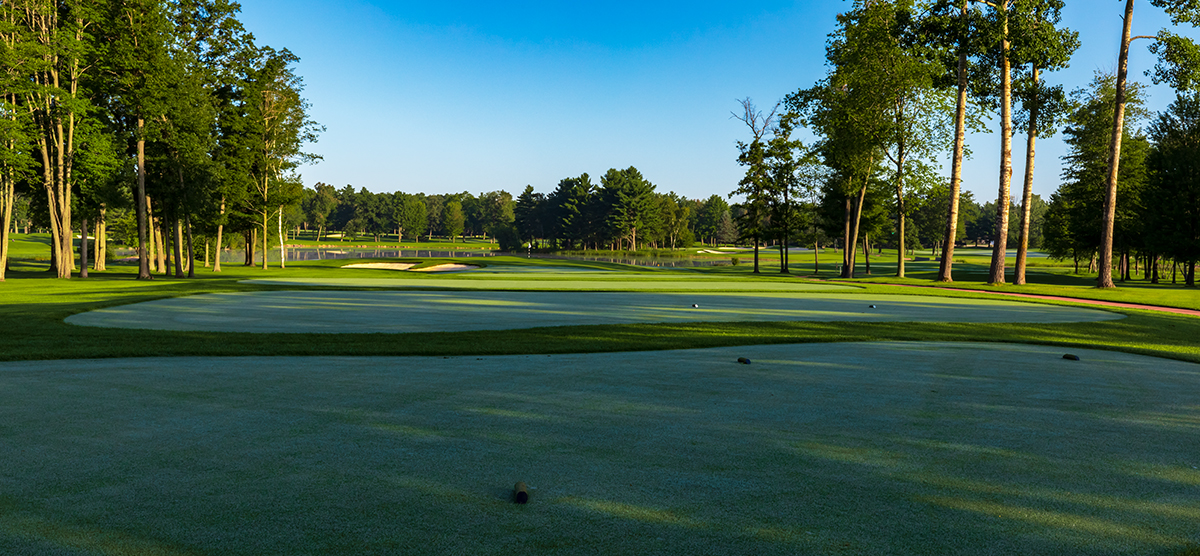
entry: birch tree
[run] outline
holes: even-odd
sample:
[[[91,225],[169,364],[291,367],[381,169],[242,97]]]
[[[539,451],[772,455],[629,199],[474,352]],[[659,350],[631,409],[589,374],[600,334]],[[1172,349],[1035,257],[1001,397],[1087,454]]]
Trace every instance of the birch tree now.
[[[12,4],[18,11],[16,20],[27,48],[28,86],[24,87],[23,104],[30,116],[33,128],[33,147],[42,170],[41,181],[47,197],[54,269],[58,278],[70,278],[74,265],[72,224],[73,166],[76,148],[76,131],[80,120],[86,116],[91,106],[84,85],[84,75],[91,70],[95,52],[92,36],[102,15],[96,3],[82,0],[27,0]]]
[[[252,198],[247,208],[260,218],[263,255],[262,270],[268,269],[267,252],[271,218],[281,206],[291,202],[287,191],[281,184],[284,174],[303,162],[316,160],[320,157],[301,151],[305,144],[315,142],[322,128],[308,118],[309,103],[300,95],[303,88],[302,80],[290,68],[299,59],[285,49],[277,51],[264,46],[259,51],[255,66],[251,68],[242,98],[251,147],[249,171],[252,184]]]
[[[1061,19],[1062,0],[1016,0],[1014,15],[1020,43],[1016,52],[1016,63],[1026,69],[1026,73],[1017,79],[1017,96],[1021,99],[1022,111],[1018,116],[1018,124],[1023,123],[1027,130],[1027,148],[1021,208],[1017,258],[1013,282],[1018,285],[1026,284],[1025,274],[1030,233],[1032,197],[1037,139],[1041,136],[1054,135],[1057,124],[1068,108],[1062,86],[1048,86],[1041,80],[1041,72],[1066,68],[1073,53],[1079,46],[1078,33],[1057,27]]]
[[[24,38],[22,23],[23,12],[10,2],[0,3],[0,64],[5,69],[0,76],[0,90],[4,91],[0,99],[0,281],[4,281],[8,263],[8,256],[12,221],[17,200],[15,187],[17,182],[28,178],[33,163],[30,141],[30,114],[20,105],[23,95],[22,90],[28,83],[27,67],[21,42]]]

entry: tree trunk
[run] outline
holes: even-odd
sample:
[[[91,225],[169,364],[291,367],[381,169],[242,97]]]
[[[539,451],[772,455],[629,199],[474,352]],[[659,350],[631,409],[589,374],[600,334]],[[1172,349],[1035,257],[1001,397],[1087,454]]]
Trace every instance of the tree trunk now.
[[[57,204],[55,201],[55,193],[52,182],[48,181],[46,185],[46,190],[50,217],[49,221],[51,226],[51,265],[49,270],[56,273],[60,279],[64,277],[61,275],[62,267],[60,262],[63,258],[62,253],[62,247],[60,221],[57,215]],[[46,173],[50,174],[51,170],[47,168]],[[54,179],[49,176],[48,180]]]
[[[1160,279],[1159,272],[1159,265],[1161,256],[1157,255],[1152,255],[1150,266],[1148,270],[1151,274],[1151,284],[1158,284]]]
[[[1099,260],[1099,274],[1097,278],[1097,288],[1113,288],[1112,269],[1113,236],[1115,221],[1115,212],[1123,127],[1125,108],[1129,50],[1131,39],[1134,0],[1127,0],[1124,19],[1123,32],[1119,52],[1115,97],[1115,115],[1109,154],[1109,166],[1102,224]]]
[[[152,200],[150,196],[144,195],[148,237],[149,238],[147,251],[148,263],[148,272],[153,273],[157,271],[157,255],[158,251],[161,247],[157,245],[153,212]]]
[[[93,268],[96,272],[106,271],[107,243],[107,231],[106,208],[102,203],[99,213],[99,217],[96,223],[95,242],[96,250]]]
[[[759,266],[759,239],[756,234],[753,239],[754,245],[754,266],[753,273],[756,274],[760,273]]]
[[[159,249],[157,253],[157,269],[160,274],[166,275],[169,273],[166,260],[168,255],[168,247],[166,241],[166,235],[163,229],[164,222],[162,217],[152,219],[154,232],[156,236]]]
[[[906,251],[905,228],[905,221],[906,209],[904,191],[904,176],[903,172],[906,155],[906,144],[902,136],[897,142],[897,155],[894,161],[896,165],[896,180],[895,187],[896,192],[897,220],[896,224],[898,239],[897,277],[903,278],[905,274],[905,255]],[[903,125],[904,115],[904,102],[897,102],[897,108],[896,123],[899,128]]]
[[[988,282],[992,284],[1005,284],[1005,273],[1012,165],[1012,102],[1011,63],[1009,59],[1009,48],[1007,14],[1004,8],[996,8],[1001,10],[1003,19],[1002,38],[1002,67],[1001,71],[1002,85],[1001,114],[1001,159],[999,192],[997,202],[997,215],[992,258]]]
[[[187,245],[186,256],[187,254],[186,270],[188,278],[194,278],[194,261],[193,242],[192,227],[190,221],[190,215],[186,215],[186,239]]]
[[[857,247],[857,242],[861,224],[861,215],[867,187],[867,180],[864,180],[864,184],[859,192],[853,222],[852,232],[850,237],[851,243],[846,246],[846,250],[849,260],[849,265],[848,272],[842,274],[848,274],[847,278],[854,278],[855,264],[855,255]],[[873,167],[873,162],[872,164],[867,167]]]
[[[138,280],[148,280],[152,279],[149,263],[149,253],[152,248],[149,238],[149,198],[146,194],[145,185],[145,156],[144,119],[139,116],[137,120],[137,189],[136,196],[138,228],[138,247],[139,269]]]
[[[253,227],[243,233],[245,242],[244,253],[244,266],[254,266],[254,246],[256,245],[257,237]]]
[[[850,245],[850,239],[852,215],[852,200],[850,195],[846,195],[845,206],[844,231],[842,249],[843,263],[839,278],[847,278],[851,277],[850,271],[851,261],[850,255],[847,251],[846,246]]]
[[[865,265],[865,275],[871,275],[870,264],[869,239],[869,234],[864,234],[863,248]]]
[[[958,95],[956,109],[956,126],[950,185],[950,195],[945,236],[946,243],[939,266],[937,281],[948,283],[952,281],[952,261],[956,238],[965,142],[965,123],[968,79],[966,69],[967,59],[965,37],[960,37],[957,73]],[[968,0],[962,0],[962,16],[965,23],[968,15]]]
[[[263,232],[262,237],[262,253],[263,257],[262,266],[262,270],[268,270],[268,232],[267,234],[268,226],[268,213],[264,210],[262,214],[263,215],[261,228]]]
[[[286,268],[286,259],[287,253],[285,239],[283,235],[282,220],[282,216],[283,206],[280,204],[278,216],[278,231],[280,242],[280,252],[281,256],[280,267],[281,269]]]
[[[80,257],[80,278],[88,278],[88,232],[87,219],[83,218],[81,221],[81,234]]]
[[[819,240],[814,240],[814,275],[819,274],[819,264],[820,244]]]
[[[213,265],[213,272],[221,272],[221,268],[220,259],[223,247],[223,223],[226,207],[226,199],[223,197],[220,204],[220,219],[217,230],[217,235],[215,245],[216,252]]]
[[[8,264],[8,260],[10,237],[10,231],[12,223],[12,210],[15,199],[15,185],[12,174],[8,168],[4,168],[0,176],[0,227],[0,264],[0,282],[5,281]]]
[[[1026,163],[1022,202],[1021,222],[1016,266],[1015,270],[1014,283],[1018,285],[1026,285],[1026,268],[1028,245],[1031,222],[1031,207],[1034,172],[1037,132],[1037,121],[1039,110],[1039,104],[1036,98],[1030,109],[1030,116],[1028,130]],[[1032,66],[1032,73],[1033,83],[1036,88],[1039,79],[1037,66]]]
[[[183,226],[182,221],[177,218],[175,220],[173,244],[173,249],[175,272],[176,278],[181,278],[184,276],[183,269],[182,252]]]

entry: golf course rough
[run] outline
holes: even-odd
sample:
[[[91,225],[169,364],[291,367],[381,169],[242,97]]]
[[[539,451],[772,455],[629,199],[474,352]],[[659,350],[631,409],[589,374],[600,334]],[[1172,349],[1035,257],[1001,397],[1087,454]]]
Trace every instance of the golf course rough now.
[[[319,290],[218,293],[157,300],[96,310],[67,317],[67,323],[85,326],[188,331],[280,333],[392,333],[518,329],[551,326],[674,322],[803,321],[1041,323],[1092,322],[1124,318],[1120,314],[1094,309],[1019,302],[1006,300],[874,294],[794,293],[643,292],[399,291],[337,291]]]
[[[1034,555],[1169,554],[1200,541],[1200,472],[1195,445],[1200,422],[1200,365],[1113,352],[1078,350],[1081,361],[1063,361],[1060,348],[1001,344],[872,343],[747,346],[686,351],[491,357],[371,358],[340,357],[154,358],[0,363],[0,552],[16,554],[761,554]],[[532,494],[528,505],[512,504],[514,481],[526,482]]]

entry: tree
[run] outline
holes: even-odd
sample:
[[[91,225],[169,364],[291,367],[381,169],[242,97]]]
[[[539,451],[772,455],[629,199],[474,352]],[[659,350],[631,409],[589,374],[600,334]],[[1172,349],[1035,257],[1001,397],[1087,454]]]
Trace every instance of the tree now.
[[[139,227],[139,279],[150,279],[149,258],[149,241],[152,235],[146,186],[147,169],[146,144],[153,127],[165,111],[164,86],[171,62],[167,49],[170,22],[160,2],[152,0],[116,0],[108,4],[107,21],[111,23],[103,42],[108,44],[103,58],[105,71],[111,78],[109,85],[108,108],[125,131],[136,142],[137,162],[137,188],[135,194]]]
[[[290,67],[299,60],[286,49],[278,51],[263,46],[259,51],[248,73],[243,100],[249,134],[247,138],[251,145],[250,175],[253,180],[253,194],[247,208],[261,217],[263,260],[263,271],[268,268],[267,258],[269,219],[280,206],[287,205],[286,192],[277,187],[286,173],[302,162],[316,160],[320,157],[302,151],[304,144],[314,142],[322,128],[308,118],[309,103],[299,95],[303,88],[302,80]]]
[[[644,227],[652,227],[653,219],[657,216],[653,210],[653,195],[655,186],[645,179],[637,169],[632,166],[624,170],[609,169],[601,179],[602,194],[611,208],[608,212],[607,222],[616,237],[622,240],[627,239],[631,250],[636,252],[638,230]]]
[[[885,113],[893,125],[886,129],[887,148],[883,151],[894,166],[895,218],[897,249],[897,277],[905,277],[906,243],[906,222],[910,209],[906,186],[915,178],[923,174],[920,170],[935,159],[948,138],[947,111],[949,100],[945,90],[935,87],[939,71],[934,51],[924,46],[912,17],[912,2],[880,3],[879,16],[890,32],[863,34],[876,40],[874,47],[880,62],[877,83],[877,92],[889,100]]]
[[[421,234],[425,233],[428,226],[428,210],[425,201],[419,197],[414,195],[407,200],[402,216],[403,228],[408,230],[414,240],[418,241]]]
[[[972,68],[972,61],[980,54],[982,42],[978,36],[979,20],[978,13],[970,7],[970,0],[936,0],[923,22],[926,42],[943,53],[943,65],[947,71],[943,73],[943,85],[948,86],[952,81],[956,90],[955,131],[950,182],[943,237],[947,239],[939,267],[937,281],[952,282],[953,254],[955,245],[954,238],[959,237],[958,224],[964,220],[959,214],[960,210],[962,166],[966,150],[965,142],[966,130],[969,119],[968,111],[969,73]],[[954,79],[947,79],[951,74]]]
[[[1050,205],[1057,225],[1062,224],[1070,231],[1069,236],[1055,231],[1052,240],[1060,255],[1067,250],[1089,257],[1101,248],[1099,240],[1102,236],[1107,169],[1111,166],[1106,158],[1110,152],[1110,127],[1115,118],[1114,99],[1116,95],[1115,76],[1098,73],[1089,88],[1073,92],[1076,108],[1070,113],[1064,133],[1069,152],[1064,158],[1063,180]],[[1121,154],[1121,174],[1118,181],[1118,198],[1121,208],[1114,213],[1114,237],[1120,248],[1127,249],[1136,246],[1140,217],[1138,209],[1141,190],[1146,181],[1144,161],[1149,149],[1148,139],[1144,135],[1129,133]],[[1123,125],[1134,126],[1148,115],[1142,105],[1142,87],[1131,83],[1127,90],[1127,107]]]
[[[554,237],[565,241],[566,248],[571,248],[577,241],[582,243],[590,236],[594,235],[590,220],[591,216],[589,208],[596,187],[591,183],[589,175],[585,173],[577,178],[565,178],[561,180],[548,200],[552,208],[554,219]]]
[[[993,247],[988,280],[989,284],[1001,284],[1005,282],[1006,251],[1011,191],[1013,122],[1012,113],[1012,68],[1014,59],[1013,40],[1013,30],[1010,22],[1014,0],[998,0],[994,2],[975,0],[992,8],[987,22],[992,46],[987,52],[992,64],[976,78],[976,85],[982,99],[994,107],[997,103],[1000,114],[1001,155],[997,201],[993,205],[997,212],[994,220]],[[998,72],[998,76],[989,74],[992,70]]]
[[[714,194],[705,200],[699,213],[699,217],[696,226],[696,231],[701,237],[702,241],[712,242],[714,248],[720,243],[718,236],[722,219],[729,214],[729,205],[721,196]],[[731,237],[725,241],[732,241]]]
[[[317,241],[320,242],[332,212],[337,205],[336,191],[333,186],[318,182],[309,195],[305,198],[304,205],[305,217],[310,223],[318,228]]]
[[[1185,285],[1195,287],[1195,265],[1200,259],[1200,92],[1193,92],[1180,95],[1165,113],[1160,114],[1150,127],[1150,136],[1155,143],[1148,158],[1149,184],[1146,193],[1147,218],[1151,241],[1156,253],[1162,253],[1183,264]]]
[[[495,236],[495,231],[512,223],[515,219],[514,210],[514,202],[510,193],[501,190],[479,194],[478,200],[478,218],[480,222],[481,231],[486,235]]]
[[[435,231],[443,229],[444,197],[437,195],[429,195],[425,197],[425,202],[427,214],[427,227],[428,239],[432,241],[432,236]]]
[[[1031,239],[1033,196],[1032,192],[1034,175],[1036,144],[1038,136],[1051,136],[1067,108],[1062,86],[1048,87],[1041,80],[1041,71],[1053,71],[1067,67],[1070,57],[1079,45],[1078,34],[1067,29],[1057,29],[1063,0],[1016,0],[1014,25],[1020,30],[1016,33],[1021,39],[1016,52],[1016,64],[1028,68],[1028,73],[1017,79],[1017,96],[1022,100],[1022,112],[1018,116],[1018,126],[1023,122],[1027,128],[1027,151],[1024,184],[1021,205],[1017,260],[1015,268],[1014,283],[1018,285],[1026,284],[1026,261]]]
[[[733,117],[744,123],[750,129],[752,140],[748,143],[739,140],[737,144],[739,152],[738,163],[746,168],[746,172],[731,195],[742,195],[746,199],[740,205],[745,211],[739,220],[739,228],[742,238],[752,240],[754,247],[754,274],[759,273],[759,246],[767,226],[768,208],[770,204],[772,184],[767,152],[768,146],[764,139],[768,131],[772,129],[779,104],[775,105],[769,113],[765,115],[755,107],[752,100],[748,97],[739,101],[742,109],[741,113],[733,113]]]
[[[453,244],[455,237],[463,233],[464,225],[464,217],[461,203],[456,200],[446,203],[443,215],[443,227]]]
[[[546,208],[546,195],[534,192],[532,185],[528,185],[517,199],[514,209],[514,218],[519,235],[525,241],[532,243],[538,238],[545,238],[544,215]]]
[[[0,76],[3,93],[0,97],[0,281],[4,281],[8,265],[8,253],[14,214],[19,201],[16,191],[16,184],[29,178],[33,169],[30,114],[20,104],[23,99],[20,89],[27,81],[28,69],[19,46],[25,39],[20,23],[21,15],[18,9],[10,2],[0,4],[0,64],[5,70]]]
[[[791,134],[798,118],[797,114],[789,113],[780,118],[779,125],[774,128],[772,137],[768,143],[765,157],[769,175],[768,206],[767,216],[771,231],[777,237],[780,247],[780,273],[789,273],[789,247],[792,233],[799,227],[800,213],[795,202],[799,194],[801,186],[799,172],[803,164],[817,157],[798,140],[792,139]]]
[[[1200,68],[1200,62],[1194,42],[1164,29],[1156,36],[1132,36],[1134,0],[1126,0],[1123,29],[1119,50],[1114,100],[1115,116],[1113,120],[1108,161],[1108,171],[1099,249],[1099,273],[1096,287],[1105,288],[1115,287],[1112,278],[1112,259],[1119,183],[1123,134],[1125,129],[1126,94],[1129,51],[1132,41],[1140,38],[1159,39],[1154,51],[1161,57],[1156,73],[1156,82],[1168,82],[1177,90],[1187,89],[1197,82],[1197,72]],[[1164,9],[1176,26],[1182,23],[1200,24],[1200,3],[1195,0],[1149,0],[1152,5]]]
[[[18,26],[26,57],[22,103],[29,114],[33,126],[32,143],[42,170],[41,184],[46,194],[52,245],[53,269],[59,278],[70,278],[74,265],[72,221],[72,198],[75,187],[73,165],[76,148],[74,137],[79,121],[87,115],[92,106],[84,76],[93,66],[96,42],[92,40],[92,28],[104,17],[95,3],[78,0],[51,1],[47,0],[27,0],[21,4],[17,17],[9,20]],[[155,10],[147,7],[149,18]]]

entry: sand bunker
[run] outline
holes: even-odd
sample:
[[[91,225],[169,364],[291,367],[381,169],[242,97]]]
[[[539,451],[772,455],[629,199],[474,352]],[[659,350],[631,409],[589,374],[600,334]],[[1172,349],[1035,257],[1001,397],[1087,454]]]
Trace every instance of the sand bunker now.
[[[1049,323],[1101,321],[1122,318],[1119,314],[1100,310],[999,300],[916,296],[835,294],[707,293],[420,291],[270,291],[194,295],[102,309],[68,317],[67,323],[86,326],[225,332],[340,333],[393,333],[513,329],[549,326],[714,321],[1009,322]]]
[[[447,263],[421,268],[412,269],[413,272],[446,272],[477,269],[477,268],[481,268],[477,265],[454,263]]]
[[[341,266],[341,268],[356,269],[372,269],[395,270],[408,270],[417,264],[415,263],[358,263]]]
[[[488,357],[182,357],[0,363],[4,493],[0,552],[12,554],[343,554],[598,553],[621,554],[872,554],[980,556],[996,554],[1171,554],[1200,540],[1196,436],[1200,421],[1200,365],[1120,353],[1072,349],[1082,361],[1064,362],[1062,348],[995,344],[851,343],[759,346],[656,352]],[[518,479],[536,488],[528,506],[516,508],[509,497]]]

